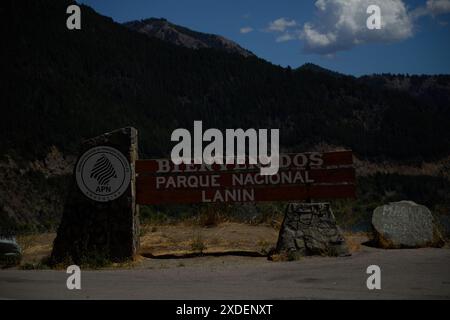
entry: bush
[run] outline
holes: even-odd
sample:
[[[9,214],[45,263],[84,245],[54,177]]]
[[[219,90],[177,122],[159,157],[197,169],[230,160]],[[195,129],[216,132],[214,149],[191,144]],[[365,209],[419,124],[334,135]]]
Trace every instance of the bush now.
[[[195,253],[197,253],[202,254],[204,250],[208,249],[207,248],[202,237],[200,232],[194,234],[191,244],[191,250]]]

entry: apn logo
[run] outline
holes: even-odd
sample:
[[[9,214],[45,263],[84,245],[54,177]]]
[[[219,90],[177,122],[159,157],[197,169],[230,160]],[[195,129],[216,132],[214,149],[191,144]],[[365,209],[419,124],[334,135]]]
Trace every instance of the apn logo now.
[[[91,172],[90,177],[97,180],[98,184],[96,191],[100,193],[106,192],[107,193],[111,192],[111,187],[109,184],[112,178],[117,178],[116,172],[111,162],[105,155],[101,155],[96,161]]]
[[[101,202],[111,201],[118,198],[127,190],[131,180],[131,167],[127,158],[118,150],[114,148],[106,146],[101,146],[90,149],[82,155],[78,161],[76,168],[76,180],[79,188],[86,196],[93,200]]]

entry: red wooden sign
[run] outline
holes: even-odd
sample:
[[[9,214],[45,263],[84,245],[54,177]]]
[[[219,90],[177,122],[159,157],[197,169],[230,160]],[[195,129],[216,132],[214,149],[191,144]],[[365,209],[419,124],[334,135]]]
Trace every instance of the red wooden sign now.
[[[249,164],[237,165],[174,165],[169,159],[151,160],[139,160],[135,162],[137,175],[136,184],[137,204],[175,204],[235,202],[290,201],[312,199],[355,198],[355,172],[353,166],[353,158],[351,150],[341,152],[286,154],[280,156],[280,169],[278,174],[270,176],[261,176],[259,166]]]

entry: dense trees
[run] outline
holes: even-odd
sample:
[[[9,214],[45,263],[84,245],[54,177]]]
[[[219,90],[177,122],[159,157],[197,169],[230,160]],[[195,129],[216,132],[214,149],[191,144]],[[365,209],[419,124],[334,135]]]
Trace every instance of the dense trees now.
[[[384,85],[386,78],[359,79],[330,72],[311,65],[295,70],[278,67],[255,57],[244,57],[210,49],[192,50],[179,47],[133,32],[86,7],[82,7],[82,31],[68,31],[65,25],[65,10],[69,1],[27,1],[8,2],[10,9],[1,11],[3,21],[7,21],[9,35],[1,63],[3,80],[0,125],[0,146],[2,154],[13,151],[31,158],[42,156],[52,144],[67,152],[73,152],[81,139],[93,136],[119,127],[132,125],[139,129],[141,149],[144,156],[165,156],[170,149],[170,132],[179,127],[190,127],[194,120],[203,120],[205,127],[230,128],[281,128],[281,145],[285,150],[303,151],[320,142],[348,147],[363,157],[385,157],[397,159],[417,159],[438,157],[450,153],[450,107],[446,103],[449,97],[433,93],[421,97]],[[448,87],[449,77],[439,79]]]
[[[82,30],[69,32],[66,27],[66,8],[70,2],[62,0],[7,0],[0,5],[0,17],[3,44],[0,53],[2,85],[0,89],[0,155],[8,154],[33,160],[44,156],[53,144],[66,153],[74,153],[81,140],[124,126],[134,126],[139,130],[141,158],[168,156],[171,147],[170,134],[176,127],[190,128],[194,120],[202,120],[205,128],[280,128],[282,151],[307,151],[319,142],[352,148],[360,157],[406,161],[438,158],[450,154],[450,77],[378,75],[358,79],[332,72],[313,65],[306,65],[298,69],[282,68],[255,57],[245,57],[211,49],[192,50],[172,45],[129,30],[124,27],[82,5]],[[445,178],[427,177],[405,177],[394,175],[379,175],[358,179],[359,199],[357,203],[344,203],[342,213],[348,213],[347,207],[351,207],[355,215],[368,217],[375,206],[390,200],[412,199],[428,205],[444,214],[449,211],[448,182]],[[11,195],[26,187],[30,189],[22,207],[15,209],[17,217],[31,215],[50,227],[57,225],[67,182],[58,179],[55,183],[44,177],[33,178],[18,174],[5,180],[2,190],[11,190],[0,199],[0,208],[6,208],[13,200]],[[2,210],[0,226],[16,224]],[[184,210],[176,209],[177,216]]]

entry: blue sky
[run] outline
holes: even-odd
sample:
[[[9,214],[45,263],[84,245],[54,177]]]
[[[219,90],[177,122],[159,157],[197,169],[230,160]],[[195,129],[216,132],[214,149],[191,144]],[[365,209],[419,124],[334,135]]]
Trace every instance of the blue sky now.
[[[307,0],[242,0],[238,1],[214,0],[127,0],[81,0],[101,14],[111,17],[118,22],[122,22],[153,17],[163,17],[174,23],[202,32],[219,34],[237,42],[260,57],[278,65],[297,67],[309,61],[333,70],[348,74],[358,75],[375,73],[450,74],[450,0]],[[369,4],[377,4],[381,8],[382,30],[370,30],[365,26],[368,15],[365,11]]]

